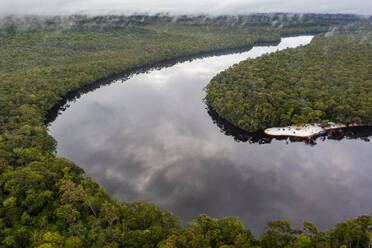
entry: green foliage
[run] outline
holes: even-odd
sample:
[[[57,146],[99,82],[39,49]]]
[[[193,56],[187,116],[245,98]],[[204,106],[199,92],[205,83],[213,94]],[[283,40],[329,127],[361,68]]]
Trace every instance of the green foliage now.
[[[316,36],[309,45],[265,55],[255,59],[249,59],[241,62],[214,77],[206,88],[207,94],[206,99],[208,103],[222,118],[247,131],[255,131],[275,126],[286,126],[291,124],[302,125],[308,123],[324,123],[329,121],[347,124],[372,124],[372,100],[371,96],[372,82],[372,71],[371,67],[372,55],[372,31],[360,31],[358,32],[347,33],[339,32]]]
[[[197,219],[189,223],[189,228],[180,234],[170,236],[164,243],[159,246],[162,248],[197,247],[204,248],[217,247],[244,248],[253,247],[254,238],[250,231],[245,228],[243,224],[234,217],[219,219],[213,219],[205,215],[200,215]]]
[[[263,247],[274,247],[283,248],[293,246],[296,240],[296,236],[298,233],[298,231],[292,229],[289,222],[285,220],[280,220],[282,221],[269,221],[266,227],[266,231],[262,237],[262,241]],[[302,236],[299,236],[301,239],[302,240]]]
[[[62,236],[57,232],[48,232],[43,235],[43,239],[39,242],[43,243],[37,247],[40,248],[47,248],[51,247],[55,248],[59,247],[63,247],[64,241],[64,237]]]
[[[0,211],[0,247],[187,247],[258,247],[261,242],[254,239],[250,231],[234,218],[213,219],[201,214],[186,230],[181,228],[179,218],[153,204],[141,202],[126,203],[114,200],[95,182],[84,174],[83,170],[67,159],[55,157],[56,141],[47,133],[46,118],[48,111],[70,92],[91,84],[99,79],[145,65],[174,58],[219,50],[241,47],[249,47],[253,44],[278,41],[279,35],[326,31],[332,27],[356,28],[361,23],[370,20],[348,15],[288,15],[278,14],[215,18],[199,17],[180,17],[176,20],[170,17],[146,16],[119,17],[115,16],[99,17],[86,17],[82,16],[41,18],[35,17],[18,18],[8,17],[0,20]],[[370,227],[363,220],[351,220],[344,224],[340,224],[333,232],[310,234],[295,239],[296,232],[290,234],[289,242],[306,247],[309,236],[312,242],[322,242],[329,247],[335,247],[346,243],[361,247],[371,241]],[[283,119],[290,120],[296,112],[290,103],[286,107]],[[314,112],[320,108],[308,106],[315,110],[307,109],[309,116],[315,119],[323,116],[323,112]],[[288,240],[287,233],[277,232],[275,237],[279,240]],[[238,120],[241,126],[250,125],[244,116]],[[268,122],[273,116],[268,111],[262,117]],[[333,106],[338,103],[331,98],[325,105]],[[232,88],[225,92],[230,95],[239,95]],[[243,112],[246,106],[235,108],[238,113]],[[216,103],[223,105],[222,98],[216,98]],[[336,112],[346,112],[351,110],[345,107]],[[257,85],[263,85],[263,79],[257,79]],[[230,109],[234,102],[226,102]],[[279,95],[286,95],[283,90]],[[361,110],[360,116],[366,114]]]

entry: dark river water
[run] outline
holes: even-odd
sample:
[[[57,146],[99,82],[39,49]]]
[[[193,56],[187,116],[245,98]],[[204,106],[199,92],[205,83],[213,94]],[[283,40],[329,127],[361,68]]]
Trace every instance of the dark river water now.
[[[321,229],[332,227],[336,223],[358,215],[372,213],[372,147],[369,139],[372,134],[370,129],[348,130],[342,133],[336,132],[329,136],[307,141],[270,138],[259,133],[251,135],[237,130],[220,120],[203,102],[205,95],[203,89],[215,74],[248,57],[253,58],[265,53],[309,43],[311,35],[291,38],[284,38],[278,46],[256,47],[248,52],[203,58],[177,64],[173,66],[134,75],[127,80],[119,80],[88,93],[69,103],[69,107],[50,124],[50,133],[58,142],[58,156],[66,157],[75,162],[85,170],[87,175],[99,182],[109,193],[127,201],[142,200],[156,203],[182,217],[184,224],[202,213],[218,218],[236,216],[256,234],[262,233],[267,220],[287,219],[296,227],[300,227],[303,221],[313,222]]]

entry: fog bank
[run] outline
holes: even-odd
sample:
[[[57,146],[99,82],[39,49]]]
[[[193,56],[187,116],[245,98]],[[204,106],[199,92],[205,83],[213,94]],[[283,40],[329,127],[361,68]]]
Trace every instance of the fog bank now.
[[[325,0],[327,1],[315,0],[302,1],[294,0],[231,0],[227,1],[223,0],[190,0],[186,1],[176,0],[0,0],[0,16],[13,15],[35,14],[38,15],[59,15],[82,14],[102,15],[103,14],[125,14],[142,13],[153,14],[157,13],[180,14],[207,14],[211,15],[232,14],[245,14],[261,12],[283,12],[312,13],[348,13],[366,15],[372,15],[372,1],[368,0],[356,0],[352,1],[346,0]]]

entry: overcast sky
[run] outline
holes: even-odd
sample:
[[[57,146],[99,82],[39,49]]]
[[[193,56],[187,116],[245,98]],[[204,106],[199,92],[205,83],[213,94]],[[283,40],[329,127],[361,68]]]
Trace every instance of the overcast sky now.
[[[255,12],[298,12],[303,13],[307,12],[330,13],[350,13],[368,15],[372,15],[372,0],[309,0],[305,1],[297,0],[0,0],[0,15],[21,14],[39,14],[43,15],[66,14],[76,14],[80,13],[91,14],[104,14],[111,13],[118,14],[138,12],[154,13],[165,12],[172,14],[245,14]]]

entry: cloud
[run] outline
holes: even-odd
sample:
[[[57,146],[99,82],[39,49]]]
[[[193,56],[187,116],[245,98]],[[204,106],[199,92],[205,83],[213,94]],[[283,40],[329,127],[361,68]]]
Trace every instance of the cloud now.
[[[231,0],[227,1],[223,0],[190,0],[186,1],[182,0],[104,0],[2,0],[0,3],[0,15],[25,14],[51,15],[60,14],[116,14],[149,13],[151,14],[160,12],[174,14],[210,14],[214,15],[223,14],[242,14],[262,12],[294,12],[341,13],[350,13],[368,15],[372,15],[372,1],[368,0],[357,0],[353,1],[345,0],[311,0],[307,1],[289,0]]]

